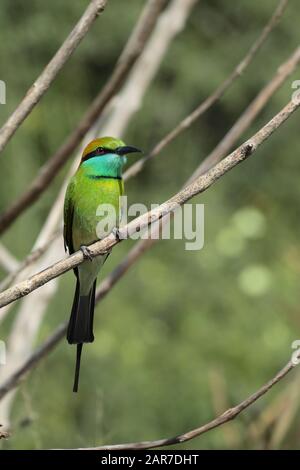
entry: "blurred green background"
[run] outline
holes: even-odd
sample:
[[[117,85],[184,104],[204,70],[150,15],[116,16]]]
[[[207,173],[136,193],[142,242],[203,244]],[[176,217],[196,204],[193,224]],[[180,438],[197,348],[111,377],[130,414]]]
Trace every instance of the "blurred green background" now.
[[[246,397],[273,375],[290,358],[292,341],[300,337],[299,294],[300,253],[299,242],[299,115],[295,115],[270,138],[248,162],[241,164],[193,202],[205,204],[205,245],[201,251],[186,251],[181,240],[161,241],[143,256],[97,308],[95,323],[96,342],[85,348],[82,364],[80,394],[71,393],[75,352],[64,340],[31,374],[18,391],[12,415],[13,436],[0,444],[7,449],[29,449],[59,447],[80,447],[166,437],[197,427]],[[148,150],[224,80],[258,36],[278,2],[274,0],[229,2],[220,0],[202,0],[195,7],[185,29],[172,44],[154,81],[147,92],[142,109],[135,115],[124,137],[124,141]],[[108,78],[144,3],[140,0],[111,1],[46,95],[8,145],[1,160],[0,187],[0,209],[4,210],[24,189],[76,124],[95,95]],[[221,101],[167,148],[134,179],[129,181],[126,188],[130,202],[159,203],[175,193],[199,163],[214,147],[257,93],[271,78],[280,64],[292,53],[299,41],[298,2],[291,1],[284,17],[252,64]],[[87,5],[85,1],[2,0],[0,23],[1,79],[7,83],[7,106],[0,106],[2,125],[69,32]],[[273,391],[240,416],[236,421],[181,446],[185,448],[259,448],[268,447],[299,448],[299,393],[294,400],[293,413],[281,439],[273,441],[275,428],[282,416],[276,409],[287,406],[290,400],[289,387],[297,378],[297,370]],[[45,193],[3,236],[2,241],[19,259],[24,258],[31,248],[58,192],[68,168],[68,163]],[[68,318],[74,290],[74,274],[68,273],[60,278],[59,291],[49,306],[36,345],[45,339],[60,322]],[[299,77],[299,69],[278,91],[241,140],[250,136],[291,98],[291,82]],[[102,275],[108,274],[134,244],[130,241],[115,247]],[[1,338],[5,338],[18,305],[1,326]]]

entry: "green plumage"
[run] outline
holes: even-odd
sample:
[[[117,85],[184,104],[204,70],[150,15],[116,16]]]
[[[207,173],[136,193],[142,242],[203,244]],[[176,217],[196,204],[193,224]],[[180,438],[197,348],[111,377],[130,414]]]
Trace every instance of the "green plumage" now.
[[[124,189],[122,180],[105,178],[94,179],[90,178],[87,170],[80,167],[70,182],[66,193],[65,212],[65,241],[70,253],[79,250],[81,246],[85,246],[89,245],[106,234],[97,234],[101,236],[97,237],[96,228],[98,223],[102,217],[95,215],[100,204],[111,204],[114,208],[116,214],[119,214],[119,197],[124,194]],[[77,268],[81,282],[80,291],[83,294],[87,294],[92,286],[93,282],[97,276],[99,270],[107,255],[103,255],[93,259],[93,261],[86,261]],[[116,227],[119,223],[119,219],[116,219]]]
[[[92,141],[84,150],[81,163],[76,173],[70,181],[66,193],[64,209],[64,236],[65,246],[71,254],[81,248],[86,255],[88,251],[87,246],[108,234],[104,231],[99,230],[98,223],[108,214],[97,215],[100,206],[107,205],[113,209],[114,216],[113,225],[118,228],[120,219],[120,197],[124,192],[122,177],[122,170],[126,160],[125,154],[139,150],[133,147],[128,147],[120,140],[106,137]],[[77,280],[76,289],[67,334],[69,344],[77,344],[77,359],[74,386],[73,390],[77,391],[82,344],[94,341],[93,325],[96,279],[100,269],[109,254],[105,254],[90,260],[86,260],[74,270]]]

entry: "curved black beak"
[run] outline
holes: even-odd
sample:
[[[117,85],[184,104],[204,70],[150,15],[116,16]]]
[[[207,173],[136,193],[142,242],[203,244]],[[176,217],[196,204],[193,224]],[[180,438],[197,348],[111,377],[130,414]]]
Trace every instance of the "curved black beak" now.
[[[142,152],[141,150],[135,147],[131,146],[123,146],[115,149],[115,151],[118,155],[123,156],[121,155],[126,155],[130,153]]]

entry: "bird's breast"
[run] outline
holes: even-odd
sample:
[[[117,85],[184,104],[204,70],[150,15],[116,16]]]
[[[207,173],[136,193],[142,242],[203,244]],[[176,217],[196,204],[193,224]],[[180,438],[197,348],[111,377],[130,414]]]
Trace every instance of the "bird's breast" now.
[[[118,226],[120,217],[120,197],[124,192],[123,180],[116,178],[98,178],[85,176],[83,182],[81,178],[76,184],[74,198],[75,199],[73,221],[73,229],[72,229],[74,249],[79,249],[81,245],[87,245],[108,234],[102,230],[101,225],[105,220],[114,226]],[[107,230],[107,226],[102,228]],[[109,220],[114,217],[113,221]]]

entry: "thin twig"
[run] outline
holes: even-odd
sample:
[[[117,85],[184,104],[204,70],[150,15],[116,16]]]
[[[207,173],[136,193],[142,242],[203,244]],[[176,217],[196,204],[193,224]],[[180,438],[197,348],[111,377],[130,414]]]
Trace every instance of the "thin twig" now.
[[[230,130],[218,145],[199,166],[187,182],[186,184],[196,178],[197,173],[202,174],[205,168],[211,168],[211,155],[216,162],[223,158],[225,146],[221,143],[226,139],[226,148],[231,148],[240,136],[248,127],[270,99],[276,91],[293,72],[299,63],[300,59],[300,48],[297,48],[289,58],[278,69],[275,75],[247,108],[242,115],[236,122],[233,127],[234,131]],[[159,154],[170,141],[168,136],[175,135],[178,128],[183,129],[182,122],[186,121],[189,117],[188,115],[179,125],[160,141],[152,152],[143,159],[141,165],[134,164],[124,173],[124,179],[127,180],[137,175],[144,167],[148,160]],[[0,285],[0,292],[8,287],[18,276],[23,269],[39,258],[43,253],[43,249],[37,249],[33,254],[29,254],[21,264],[19,270],[8,276],[4,279]],[[147,239],[142,242],[146,243]],[[193,123],[191,119],[190,125]]]
[[[115,71],[112,76],[107,85],[100,93],[78,126],[68,139],[41,169],[37,177],[26,190],[0,217],[0,234],[8,228],[24,210],[26,210],[32,203],[36,201],[41,194],[46,189],[72,152],[79,143],[82,137],[97,115],[101,113],[109,100],[121,85],[128,71],[127,67],[132,65],[134,61],[132,53],[127,55],[127,61],[125,55],[126,49],[135,52],[135,39],[136,35],[131,38],[123,54],[117,64]],[[151,152],[135,164],[125,173],[124,178],[127,179],[135,174],[142,169],[148,160],[158,155],[168,144],[189,127],[220,98],[232,84],[245,70],[250,64],[261,47],[282,16],[289,0],[281,0],[277,8],[257,40],[251,47],[247,54],[225,81],[215,90],[215,92],[204,101],[173,130],[168,134],[155,146]],[[149,6],[148,16],[146,11],[141,20],[141,25],[136,31],[147,32],[147,28],[143,27],[143,21],[146,19],[145,23],[149,29],[153,26],[155,19],[155,15],[157,15],[165,2],[159,2],[156,0],[156,10]],[[143,48],[142,42],[140,38],[140,53]],[[143,40],[145,45],[147,38],[145,34]],[[123,65],[123,70],[119,64]]]
[[[3,383],[24,364],[24,358],[28,358],[32,353],[32,346],[38,329],[50,300],[55,294],[57,287],[57,282],[47,284],[43,289],[24,299],[13,326],[13,334],[10,335],[7,345],[7,352],[9,359],[8,364],[1,375],[0,381]],[[173,17],[177,11],[176,22],[184,26],[186,18],[191,9],[190,6],[198,0],[172,0],[169,7],[161,13],[149,41],[141,56],[138,60],[130,74],[130,84],[135,83],[134,91],[141,99],[151,81],[148,81],[146,86],[141,86],[139,82],[136,83],[134,71],[139,67],[153,39],[157,36],[161,38],[166,37],[168,41],[162,41],[155,50],[156,54],[156,60],[152,63],[148,54],[147,69],[143,68],[143,74],[145,78],[148,74],[152,79],[158,69],[158,64],[162,61],[165,54],[171,41],[179,30],[175,27],[170,28],[172,35],[168,29],[164,28],[163,35],[161,29],[161,18],[164,18],[164,22],[168,24],[167,19]],[[4,398],[0,405],[0,414],[7,428],[9,428],[11,410],[14,397],[14,390]],[[49,256],[54,256],[61,245],[61,242],[56,240],[54,246],[49,249],[40,264],[35,266],[36,271],[49,264]],[[100,117],[89,131],[84,138],[84,145],[98,134],[101,124]],[[54,205],[55,209],[55,214],[61,214],[64,195],[66,189],[64,184],[60,194]],[[110,121],[113,125],[114,122],[119,120],[119,115],[118,110],[113,107],[113,111],[110,115]],[[81,157],[81,153],[79,150],[74,161],[75,168],[70,169],[71,175],[75,170]],[[41,233],[44,241],[46,236],[49,237],[49,221],[47,223],[48,229],[43,228]],[[13,304],[9,304],[5,308],[1,309],[1,316],[6,315]],[[57,217],[50,215],[51,225],[57,224]],[[133,114],[132,112],[127,115],[126,123],[123,119],[126,124]],[[28,276],[23,271],[20,281]],[[159,54],[159,48],[162,48],[163,54]],[[67,176],[67,182],[71,176]],[[22,334],[26,329],[26,335]],[[43,245],[40,241],[39,247]]]
[[[295,366],[294,362],[289,361],[276,375],[258,390],[234,407],[227,410],[222,414],[216,418],[202,426],[185,433],[169,438],[157,440],[139,442],[124,444],[120,444],[80,449],[78,450],[129,450],[148,449],[172,445],[189,441],[207,432],[233,420],[242,412],[264,395],[275,385],[283,379]]]
[[[195,178],[204,173],[223,158],[230,150],[237,141],[240,136],[251,124],[259,113],[264,107],[271,97],[280,87],[284,82],[294,71],[300,62],[300,47],[297,47],[290,57],[285,62],[279,66],[275,75],[258,94],[241,115],[224,137],[209,155],[205,159],[200,165],[193,176]]]
[[[67,323],[62,323],[37,350],[26,359],[21,366],[16,369],[0,386],[0,400],[9,392],[18,386],[22,382],[29,371],[33,368],[46,356],[50,353],[65,335],[67,327]],[[106,295],[110,292],[113,287],[131,267],[147,248],[147,246],[137,243],[131,250],[117,267],[102,281],[100,286],[97,290],[96,297],[96,304],[103,300]]]
[[[145,48],[143,54],[135,65],[122,90],[115,98],[111,105],[111,108],[105,117],[104,125],[101,128],[102,135],[113,135],[121,137],[131,116],[141,108],[144,92],[149,86],[160,67],[162,60],[174,39],[184,28],[192,9],[199,0],[172,0],[159,18],[154,31]],[[117,112],[118,119],[114,119]]]
[[[98,296],[99,299],[103,297],[103,294],[107,292],[115,283],[119,279],[123,273],[127,271],[134,260],[135,260],[147,249],[152,245],[152,243],[148,244],[153,240],[143,240],[134,247],[125,259],[121,263],[111,275],[101,284]],[[246,57],[241,63],[246,63]],[[127,176],[133,176],[133,172]],[[254,46],[250,49],[254,50]],[[274,15],[272,18],[274,19]]]
[[[48,354],[51,351],[64,335],[61,330],[65,333],[66,325],[61,325],[55,332],[49,340],[48,340],[18,369],[14,375],[10,377],[0,389],[0,398],[11,389],[17,386],[20,381],[34,365],[35,365],[44,357],[43,350],[46,349]],[[153,240],[144,240],[139,243],[137,243],[127,256],[115,270],[102,282],[97,296],[98,300],[102,299],[106,294],[121,277],[138,258],[142,253],[152,245]],[[51,349],[48,348],[48,341],[52,345]]]
[[[44,192],[58,172],[66,162],[96,120],[101,114],[109,101],[120,88],[136,60],[140,56],[158,18],[159,14],[167,0],[148,0],[136,25],[116,64],[114,69],[105,85],[90,106],[76,127],[59,148],[40,169],[38,175],[30,184],[23,194],[5,211],[0,216],[0,235]]]
[[[286,106],[253,136],[205,174],[199,177],[192,183],[156,208],[136,218],[123,227],[119,231],[119,237],[116,238],[113,233],[101,240],[96,242],[89,247],[90,253],[93,258],[112,248],[123,239],[128,238],[135,233],[148,227],[161,219],[198,194],[206,190],[220,178],[238,164],[245,160],[257,150],[260,145],[272,135],[274,131],[284,123],[300,105],[300,100],[291,100]],[[84,262],[83,252],[79,251],[40,272],[10,288],[0,294],[0,307],[8,304],[28,294],[53,279]]]
[[[271,32],[275,28],[283,14],[288,3],[288,0],[281,0],[278,5],[275,11],[271,17],[258,38],[241,61],[230,74],[217,88],[213,93],[209,96],[186,117],[156,145],[149,153],[140,159],[127,170],[124,175],[125,180],[135,175],[144,168],[145,164],[151,159],[155,157],[170,143],[193,124],[201,116],[220,99],[231,86],[244,72],[251,63],[260,49],[263,45]]]
[[[55,347],[62,338],[67,326],[66,324],[62,324],[36,352],[26,360],[20,368],[10,377],[7,380],[0,388],[0,399],[9,391],[17,386],[30,369],[36,365],[46,354],[44,354],[44,349],[46,349],[48,353]],[[109,274],[105,280],[101,284],[97,291],[96,302],[98,302],[103,299],[116,283],[130,268],[145,251],[149,249],[156,240],[154,239],[148,239],[139,241],[116,268],[113,272]],[[49,342],[51,344],[51,348],[47,347]]]
[[[19,105],[0,130],[0,153],[19,127],[46,92],[55,78],[89,30],[95,20],[104,10],[108,0],[92,0],[79,21],[59,49],[38,78],[27,92],[25,96]]]

